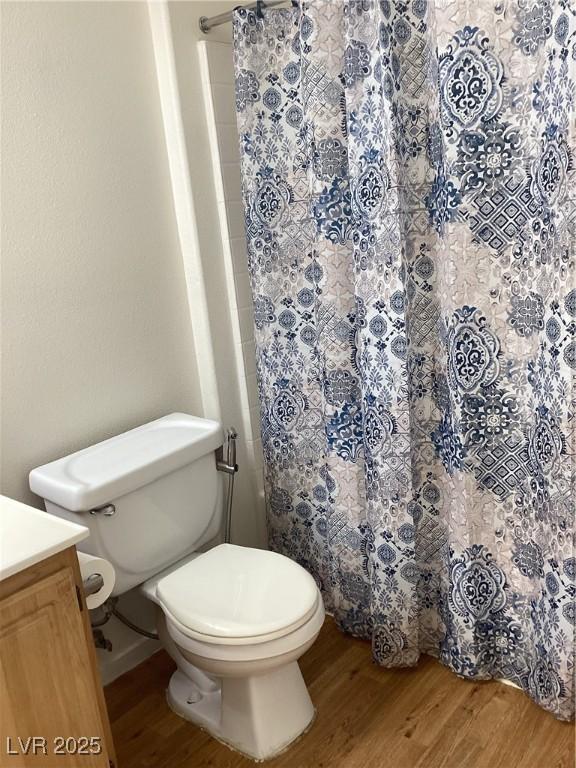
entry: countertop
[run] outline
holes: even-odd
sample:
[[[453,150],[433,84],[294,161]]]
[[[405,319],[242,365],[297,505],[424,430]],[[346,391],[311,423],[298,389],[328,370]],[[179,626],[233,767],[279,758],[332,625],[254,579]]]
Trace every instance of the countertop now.
[[[88,537],[89,533],[88,528],[65,520],[4,496],[0,496],[0,581],[7,578],[67,548]]]

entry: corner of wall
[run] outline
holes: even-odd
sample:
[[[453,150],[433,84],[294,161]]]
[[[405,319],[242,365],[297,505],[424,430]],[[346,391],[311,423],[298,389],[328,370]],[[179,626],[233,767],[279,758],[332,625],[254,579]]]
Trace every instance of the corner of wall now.
[[[164,127],[174,204],[186,281],[189,311],[195,346],[198,357],[197,366],[204,416],[216,419],[220,418],[220,399],[212,343],[212,333],[206,295],[205,282],[191,182],[188,171],[189,161],[182,117],[182,110],[176,70],[175,56],[167,1],[150,0],[148,4],[150,24]]]

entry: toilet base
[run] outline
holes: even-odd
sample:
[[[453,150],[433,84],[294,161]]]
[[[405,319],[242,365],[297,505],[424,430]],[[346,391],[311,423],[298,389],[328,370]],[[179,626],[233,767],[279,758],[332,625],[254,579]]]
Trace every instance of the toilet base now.
[[[285,749],[308,728],[314,719],[315,711],[297,662],[292,662],[264,674],[241,678],[222,678],[220,690],[200,691],[180,669],[172,675],[167,693],[168,704],[176,714],[206,730],[213,736],[234,749],[255,760],[263,760],[273,757]]]
[[[219,729],[221,710],[221,693],[220,689],[212,691],[200,691],[188,677],[178,668],[171,677],[166,694],[167,702],[171,710],[181,717],[200,726],[213,734]]]

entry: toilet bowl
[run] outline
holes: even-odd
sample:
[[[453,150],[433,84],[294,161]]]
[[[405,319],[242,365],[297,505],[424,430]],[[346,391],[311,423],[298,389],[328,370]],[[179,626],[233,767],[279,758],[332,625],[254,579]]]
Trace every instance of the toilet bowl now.
[[[169,705],[179,715],[204,728],[221,741],[253,758],[264,759],[282,751],[309,726],[314,717],[314,709],[296,660],[314,643],[324,620],[324,606],[313,578],[297,564],[276,553],[224,544],[216,547],[162,576],[149,580],[141,589],[160,606],[158,624],[162,641],[178,666],[170,682],[167,694]]]
[[[138,586],[157,606],[157,626],[160,640],[177,665],[167,691],[168,704],[180,716],[201,727],[226,744],[255,759],[266,759],[280,752],[308,728],[314,717],[314,709],[297,662],[317,637],[324,619],[324,604],[314,579],[298,564],[277,553],[227,544],[213,545],[223,520],[222,485],[214,452],[223,444],[223,432],[219,423],[182,414],[172,414],[31,471],[30,488],[44,499],[47,512],[87,525],[91,536],[81,545],[85,551],[109,560],[116,570],[114,597]]]

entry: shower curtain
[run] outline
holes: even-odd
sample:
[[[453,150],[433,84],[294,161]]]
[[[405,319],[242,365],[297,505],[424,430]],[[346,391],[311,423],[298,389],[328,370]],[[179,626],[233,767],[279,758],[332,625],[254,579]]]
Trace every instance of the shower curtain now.
[[[576,308],[575,114],[576,7],[567,0],[394,0],[305,0],[291,9],[234,12],[236,97],[250,273],[253,293],[270,545],[303,565],[316,577],[328,607],[343,630],[372,641],[374,659],[385,666],[415,665],[421,653],[433,654],[461,676],[478,679],[505,678],[522,687],[541,706],[566,720],[574,714],[576,557],[574,548]]]

